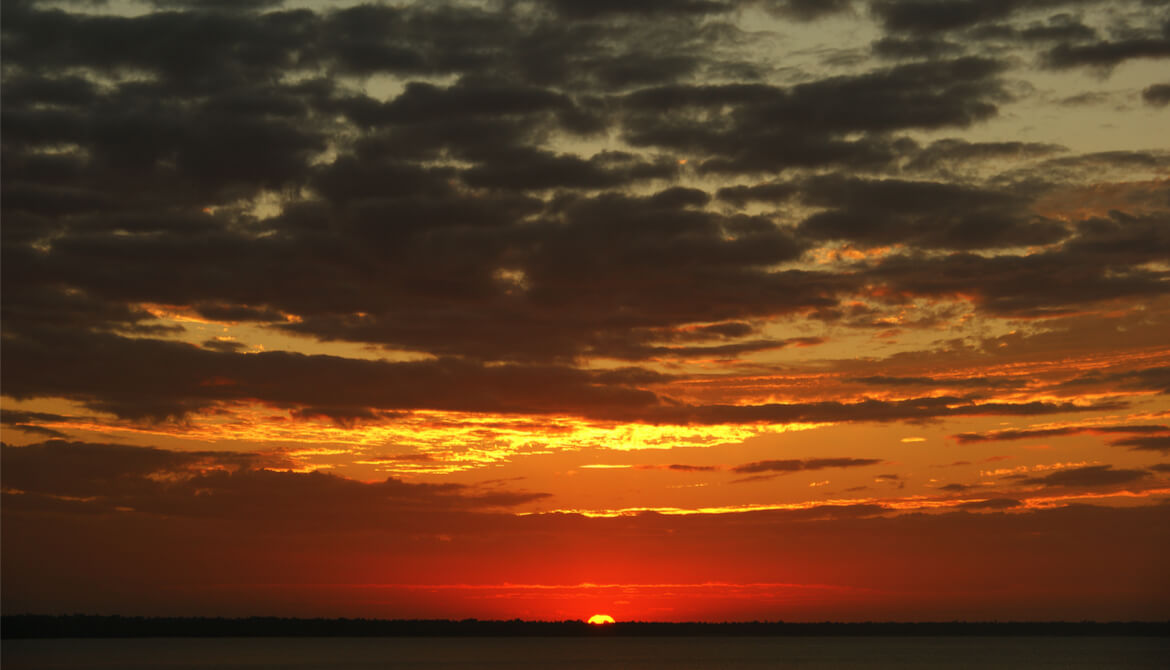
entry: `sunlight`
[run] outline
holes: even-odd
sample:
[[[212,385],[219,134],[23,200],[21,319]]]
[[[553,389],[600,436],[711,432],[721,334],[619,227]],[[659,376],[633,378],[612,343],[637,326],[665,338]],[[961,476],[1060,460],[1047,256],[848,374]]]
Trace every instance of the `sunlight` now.
[[[604,614],[595,614],[588,619],[587,624],[597,625],[612,624],[616,622],[611,616]]]

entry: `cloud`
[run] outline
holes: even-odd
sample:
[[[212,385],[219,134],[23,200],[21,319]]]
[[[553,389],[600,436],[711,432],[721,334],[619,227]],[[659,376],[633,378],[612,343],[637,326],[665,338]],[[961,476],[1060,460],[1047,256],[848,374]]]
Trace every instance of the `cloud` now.
[[[1162,424],[1150,424],[1142,425],[1098,425],[1027,429],[1009,429],[977,433],[963,433],[951,436],[961,444],[995,441],[1006,441],[1066,436],[1089,433],[1096,434],[1133,433],[1142,434],[1147,433],[1170,432],[1170,426]]]
[[[0,409],[0,422],[6,425],[15,424],[22,424],[38,422],[65,422],[70,420],[70,417],[54,413],[4,409]]]
[[[718,189],[716,196],[719,200],[728,202],[742,209],[748,202],[761,202],[778,203],[789,199],[800,191],[797,184],[780,182],[758,184],[751,186],[743,186],[725,187]]]
[[[866,376],[852,380],[868,385],[888,387],[915,386],[923,386],[943,388],[1014,388],[1021,385],[1021,381],[1015,379],[986,377],[952,378],[918,377],[901,377],[882,375]]]
[[[705,472],[714,471],[720,469],[716,466],[703,466],[679,464],[672,464],[665,467],[671,471],[690,472]]]
[[[34,434],[44,438],[66,438],[68,435],[60,431],[42,426],[31,424],[25,424],[16,423],[8,424],[10,428],[24,432],[28,434]]]
[[[946,2],[938,0],[876,0],[870,4],[871,10],[883,21],[886,28],[895,31],[932,32],[965,28],[981,22],[1004,18],[1029,3],[1008,0],[984,2],[975,0],[961,0],[957,2]]]
[[[1127,447],[1133,450],[1146,451],[1158,451],[1164,453],[1170,453],[1170,434],[1164,435],[1155,435],[1135,437],[1130,437],[1111,441],[1109,445]]]
[[[1120,219],[1081,225],[1059,250],[1026,258],[938,258],[924,283],[912,270],[926,265],[911,255],[854,273],[787,269],[817,244],[906,245],[928,250],[997,249],[1058,242],[1070,229],[1028,212],[1032,191],[955,181],[932,172],[968,161],[1040,156],[1058,149],[1050,145],[939,140],[925,147],[890,134],[901,129],[962,127],[993,115],[1005,99],[1005,61],[976,56],[898,64],[796,83],[721,83],[686,77],[729,64],[723,51],[695,49],[695,40],[741,42],[720,21],[723,3],[587,6],[569,3],[551,9],[592,13],[593,21],[569,22],[534,15],[518,22],[508,8],[362,6],[333,11],[277,10],[251,16],[220,12],[107,17],[16,7],[6,19],[5,58],[16,68],[5,84],[5,196],[5,323],[15,330],[45,326],[146,333],[144,303],[187,306],[207,318],[260,322],[298,335],[485,361],[570,361],[585,357],[679,359],[739,357],[818,340],[814,337],[671,343],[661,335],[697,323],[770,319],[832,308],[875,280],[901,294],[973,295],[992,314],[1025,313],[1096,299],[1163,292],[1157,271],[1119,268],[1157,250],[1160,218]],[[892,166],[902,161],[917,178],[797,174],[716,189],[717,200],[742,208],[751,203],[799,203],[819,209],[795,229],[779,216],[716,213],[705,191],[671,185],[686,170],[732,173],[793,168]],[[612,81],[614,63],[631,61],[627,45],[650,44],[679,70]],[[330,72],[401,76],[402,90],[380,100]],[[592,154],[565,150],[555,138],[623,134],[633,145]],[[265,192],[282,194],[279,213],[259,217],[236,204]],[[770,5],[786,16],[845,10],[849,3]],[[99,85],[97,78],[136,69],[151,73],[146,79]],[[217,35],[215,45],[188,46],[188,26]],[[1092,254],[1113,245],[1131,244],[1134,254]],[[46,75],[51,65],[83,74]],[[685,40],[700,15],[706,29]],[[454,74],[441,84],[423,76]],[[944,204],[965,202],[959,215]]]
[[[247,348],[246,344],[237,341],[217,338],[213,338],[203,342],[201,346],[204,348],[225,353],[238,352]]]
[[[1099,42],[1081,45],[1061,44],[1048,51],[1044,56],[1044,60],[1048,67],[1055,69],[1066,69],[1080,66],[1113,67],[1127,60],[1142,58],[1170,58],[1170,38],[1158,36]]]
[[[682,15],[701,15],[731,11],[731,5],[713,0],[683,0],[679,2],[668,0],[541,0],[541,3],[552,8],[559,14],[570,19],[589,19],[619,15],[659,15],[663,14]]]
[[[700,405],[652,408],[641,415],[645,420],[670,423],[707,424],[733,423],[850,422],[922,421],[951,416],[1008,415],[1023,416],[1096,411],[1119,406],[1113,403],[1093,405],[1080,405],[1073,403],[1028,402],[1022,403],[975,402],[971,399],[954,396],[930,396],[894,401],[869,400],[847,403],[832,401],[805,403],[773,403],[757,405]]]
[[[253,11],[272,8],[281,6],[285,0],[149,0],[150,4],[158,8],[169,9],[179,8],[186,9],[226,11]]]
[[[853,0],[741,0],[740,4],[748,6],[759,5],[772,14],[801,21],[810,21],[834,14],[850,10],[853,5]]]
[[[900,297],[923,296],[939,297],[965,295],[981,310],[994,315],[1054,316],[1071,311],[1071,307],[1124,298],[1151,297],[1165,294],[1168,290],[1162,269],[1142,267],[1161,253],[1166,244],[1164,227],[1154,223],[1164,220],[1164,215],[1137,217],[1114,212],[1112,219],[1092,219],[1079,224],[1077,232],[1062,244],[1049,250],[1022,256],[1013,254],[988,256],[959,252],[944,256],[929,256],[915,252],[891,255],[858,270],[871,281]],[[1011,236],[1013,228],[1002,228]]]
[[[916,36],[909,38],[904,38],[892,36],[886,36],[874,41],[871,45],[872,51],[880,57],[890,59],[915,59],[945,56],[961,52],[964,48],[955,42],[929,37]]]
[[[1004,65],[991,59],[971,57],[945,61],[905,64],[855,75],[831,78],[785,88],[754,84],[691,86],[678,85],[641,89],[623,99],[625,139],[633,145],[669,149],[680,154],[703,156],[702,172],[735,173],[819,166],[876,167],[893,160],[893,148],[887,140],[875,136],[846,141],[838,136],[853,132],[879,133],[908,128],[963,127],[995,115],[1003,90],[998,77]],[[735,110],[723,127],[694,123],[695,115],[731,104]],[[787,129],[794,127],[805,129],[797,135]]]
[[[944,168],[953,168],[963,165],[969,165],[973,162],[1012,158],[1019,159],[1045,156],[1067,150],[1063,146],[1049,143],[1025,142],[1014,141],[1006,142],[971,142],[956,138],[949,138],[934,141],[911,154],[911,158],[906,165],[908,170],[928,172]],[[1003,194],[999,197],[1011,198],[1013,194]]]
[[[454,359],[396,363],[274,351],[251,354],[224,353],[166,341],[93,335],[31,341],[13,339],[6,347],[14,362],[3,367],[5,393],[15,397],[61,396],[77,399],[98,410],[136,419],[176,417],[227,400],[259,400],[284,406],[331,407],[333,412],[355,412],[365,408],[400,409],[426,407],[480,411],[579,411],[593,401],[626,411],[655,402],[655,394],[626,385],[662,377],[657,374],[618,370],[588,372],[569,367],[520,365],[487,367]],[[152,367],[139,365],[145,356],[156,362]]]
[[[733,467],[732,472],[752,474],[767,472],[777,472],[784,473],[817,470],[832,468],[842,468],[866,466],[881,463],[882,459],[856,458],[816,458],[800,460],[798,459],[757,461]]]
[[[959,505],[960,509],[981,509],[1000,510],[1017,508],[1021,506],[1021,502],[1017,500],[1008,498],[994,498],[992,499],[966,502]]]
[[[76,420],[72,417],[44,412],[34,412],[18,410],[0,409],[0,424],[25,433],[37,435],[43,438],[65,438],[66,434],[58,430],[38,424],[45,423],[66,423]]]
[[[76,442],[52,441],[22,447],[2,446],[6,493],[5,502],[27,512],[38,507],[72,509],[80,513],[111,512],[120,507],[142,513],[227,520],[247,509],[257,522],[287,524],[297,522],[375,526],[389,516],[410,510],[466,510],[512,506],[542,498],[549,494],[500,491],[484,493],[454,484],[410,484],[391,478],[381,482],[364,483],[321,472],[303,473],[279,470],[294,465],[279,456],[240,452],[172,451],[158,448]]]
[[[1039,485],[1048,488],[1059,488],[1076,487],[1091,488],[1131,483],[1148,477],[1150,473],[1146,470],[1136,469],[1115,469],[1110,465],[1098,465],[1057,471],[1050,474],[1038,477],[1029,477],[1018,480],[1021,485]]]
[[[809,181],[802,190],[802,199],[809,204],[827,208],[805,219],[798,228],[805,235],[822,240],[843,240],[862,247],[906,244],[921,248],[965,249],[1043,245],[1059,241],[1068,234],[1063,224],[1028,215],[1026,203],[1014,194],[975,189],[947,183],[897,180],[866,180],[854,178],[818,177]]]
[[[1018,32],[1019,37],[1028,42],[1037,42],[1058,41],[1071,42],[1097,39],[1097,31],[1068,14],[1058,14],[1051,17],[1046,24],[1035,23]]]
[[[1124,388],[1136,390],[1155,391],[1161,394],[1170,393],[1170,366],[1160,366],[1115,373],[1085,373],[1065,382],[1064,386],[1068,388],[1076,388],[1101,384],[1118,385]]]
[[[1170,83],[1154,84],[1142,90],[1142,97],[1146,104],[1156,107],[1163,107],[1170,103]]]

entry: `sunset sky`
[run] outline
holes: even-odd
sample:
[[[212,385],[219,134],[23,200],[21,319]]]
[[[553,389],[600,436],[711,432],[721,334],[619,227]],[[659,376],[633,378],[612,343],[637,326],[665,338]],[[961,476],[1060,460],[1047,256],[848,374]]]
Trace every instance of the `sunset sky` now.
[[[1170,17],[1170,0],[488,0],[369,4],[300,0],[4,0],[2,12],[2,536],[3,613],[420,618],[722,620],[1170,619]]]

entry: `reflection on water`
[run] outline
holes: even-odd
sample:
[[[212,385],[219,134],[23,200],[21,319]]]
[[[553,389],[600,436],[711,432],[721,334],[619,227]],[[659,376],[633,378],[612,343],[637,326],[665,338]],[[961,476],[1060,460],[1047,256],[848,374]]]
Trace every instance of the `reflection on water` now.
[[[3,670],[154,670],[192,670],[210,668],[236,670],[312,670],[425,669],[468,670],[473,668],[651,670],[798,668],[804,670],[847,668],[995,668],[999,670],[1047,668],[1164,668],[1170,653],[1169,638],[1107,637],[1081,638],[1057,637],[931,637],[909,638],[852,637],[672,638],[209,638],[4,640],[2,646]]]

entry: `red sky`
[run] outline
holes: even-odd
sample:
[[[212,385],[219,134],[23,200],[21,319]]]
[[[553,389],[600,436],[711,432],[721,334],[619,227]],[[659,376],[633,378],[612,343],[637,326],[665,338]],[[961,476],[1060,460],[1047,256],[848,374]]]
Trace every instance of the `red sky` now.
[[[743,620],[1168,619],[1170,611],[1170,193],[1169,8],[1140,0],[1038,2],[722,0],[671,3],[544,0],[365,5],[267,0],[238,4],[175,2],[6,3],[3,29],[2,466],[3,613],[541,619]]]

